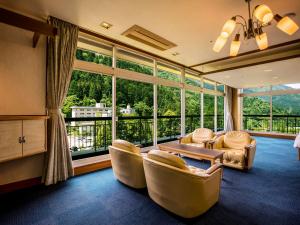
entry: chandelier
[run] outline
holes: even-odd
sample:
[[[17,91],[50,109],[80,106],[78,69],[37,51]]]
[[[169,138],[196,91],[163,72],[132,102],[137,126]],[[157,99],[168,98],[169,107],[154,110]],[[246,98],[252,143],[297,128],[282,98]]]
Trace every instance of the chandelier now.
[[[255,38],[257,44],[259,49],[262,50],[268,48],[268,41],[267,34],[262,30],[267,26],[271,25],[271,21],[274,19],[277,23],[277,28],[286,33],[290,35],[294,34],[299,28],[297,24],[293,20],[287,16],[281,16],[277,14],[274,15],[270,8],[264,4],[255,6],[251,14],[251,8],[250,4],[251,0],[245,0],[248,4],[248,9],[249,17],[247,22],[243,16],[239,15],[234,16],[225,23],[223,27],[220,35],[217,39],[212,49],[216,52],[220,52],[226,43],[228,39],[233,32],[237,26],[240,26],[242,31],[243,32],[237,31],[234,38],[231,43],[230,50],[230,56],[236,56],[239,51],[241,43],[240,39],[241,33],[243,34],[245,40]]]

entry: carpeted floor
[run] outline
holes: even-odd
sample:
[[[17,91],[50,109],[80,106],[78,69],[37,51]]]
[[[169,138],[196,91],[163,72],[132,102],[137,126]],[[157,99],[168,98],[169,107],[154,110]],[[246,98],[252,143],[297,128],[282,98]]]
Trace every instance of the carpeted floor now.
[[[285,140],[266,138],[257,138],[258,144],[254,167],[251,171],[246,172],[225,168],[221,191],[220,201],[206,213],[198,218],[187,220],[178,217],[163,209],[150,200],[146,190],[139,191],[126,187],[114,179],[112,170],[108,169],[76,177],[64,183],[49,187],[37,187],[8,194],[0,197],[0,225],[8,224],[13,225],[22,224],[27,225],[31,224],[68,225],[82,224],[86,225],[93,224],[126,224],[130,225],[163,224],[195,224],[220,225],[224,224],[237,225],[252,224],[273,225],[277,224],[284,225],[300,224],[300,162],[290,140]],[[190,164],[202,167],[208,167],[207,163],[191,160],[187,160]]]

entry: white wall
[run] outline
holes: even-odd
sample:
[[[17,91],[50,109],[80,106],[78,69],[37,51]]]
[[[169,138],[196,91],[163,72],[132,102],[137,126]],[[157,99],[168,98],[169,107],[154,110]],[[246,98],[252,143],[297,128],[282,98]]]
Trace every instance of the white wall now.
[[[0,109],[0,115],[45,115],[46,79],[46,38],[42,36],[36,48],[32,48],[32,41],[33,33],[28,31],[0,23]],[[41,176],[43,167],[44,157],[43,153],[35,156],[3,163],[0,163],[0,185],[28,179]]]

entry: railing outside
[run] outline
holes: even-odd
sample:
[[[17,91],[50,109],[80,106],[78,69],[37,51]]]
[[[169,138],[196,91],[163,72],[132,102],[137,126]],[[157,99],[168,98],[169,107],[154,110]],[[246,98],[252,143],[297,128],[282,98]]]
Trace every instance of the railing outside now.
[[[95,155],[106,154],[109,146],[112,141],[112,117],[89,117],[87,118],[67,118],[65,119],[69,143],[73,158],[74,159]],[[144,146],[148,146],[153,145],[153,116],[147,117],[118,117],[116,127],[117,125],[117,138],[127,140],[136,144],[141,144]],[[158,143],[175,140],[180,136],[180,116],[158,116]],[[200,122],[201,120],[199,115],[186,115],[186,134],[191,132],[200,126]],[[214,118],[213,114],[205,116],[205,120],[210,120],[204,125],[210,125],[208,128],[213,130]],[[218,130],[223,130],[223,114],[218,117]]]
[[[300,132],[300,116],[298,115],[273,115],[272,118],[272,130],[273,132],[284,133],[295,134]],[[269,132],[271,131],[270,126],[270,116],[268,115],[243,115],[243,125],[245,130],[256,131]]]

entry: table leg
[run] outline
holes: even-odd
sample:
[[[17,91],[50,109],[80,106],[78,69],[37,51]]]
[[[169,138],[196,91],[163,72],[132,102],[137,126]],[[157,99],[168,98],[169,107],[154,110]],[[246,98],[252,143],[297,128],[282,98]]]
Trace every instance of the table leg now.
[[[215,160],[213,158],[211,161],[211,165],[212,167],[215,163]]]

